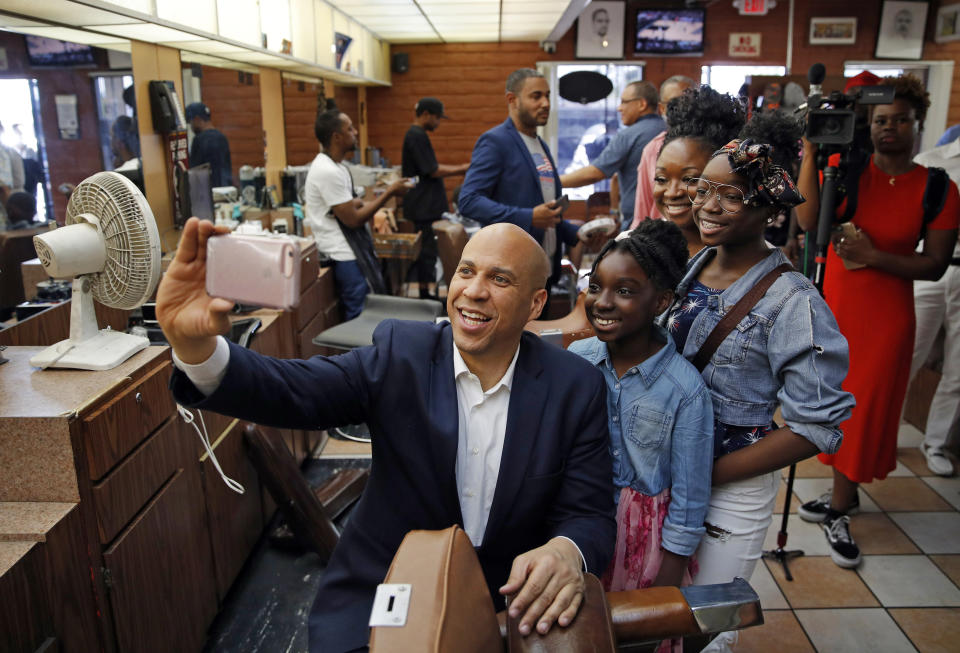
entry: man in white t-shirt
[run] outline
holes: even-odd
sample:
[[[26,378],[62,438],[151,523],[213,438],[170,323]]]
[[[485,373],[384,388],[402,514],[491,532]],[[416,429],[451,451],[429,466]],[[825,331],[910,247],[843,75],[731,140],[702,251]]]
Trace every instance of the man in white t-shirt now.
[[[336,109],[320,113],[315,124],[315,134],[324,151],[315,158],[306,177],[305,188],[306,211],[305,220],[310,227],[319,250],[334,260],[335,279],[347,321],[362,312],[365,298],[371,287],[377,292],[384,292],[379,266],[365,225],[392,196],[404,194],[407,179],[399,179],[389,186],[383,194],[367,202],[355,197],[350,173],[342,163],[345,156],[356,148],[357,133],[349,117]]]

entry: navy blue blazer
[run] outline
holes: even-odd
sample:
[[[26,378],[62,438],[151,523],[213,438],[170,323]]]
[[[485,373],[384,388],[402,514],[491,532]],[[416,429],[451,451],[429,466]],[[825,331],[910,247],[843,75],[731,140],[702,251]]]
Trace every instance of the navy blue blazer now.
[[[222,384],[206,400],[181,371],[175,371],[170,385],[178,402],[281,428],[312,429],[366,422],[373,439],[371,477],[324,574],[309,621],[311,651],[346,651],[366,645],[370,634],[367,624],[376,586],[381,583],[405,533],[414,529],[440,529],[463,523],[456,486],[455,469],[459,417],[453,363],[452,331],[448,323],[441,325],[387,320],[376,328],[373,345],[329,358],[317,356],[307,360],[275,360],[231,344],[229,366]],[[613,553],[616,535],[612,462],[609,454],[605,383],[600,372],[583,359],[524,332],[513,379],[500,472],[483,541],[477,551],[494,605],[504,608],[497,590],[507,579],[514,558],[556,536],[567,536],[579,546],[590,572],[601,575]]]
[[[534,161],[511,118],[486,132],[475,143],[469,168],[460,192],[458,206],[460,213],[485,225],[502,222],[515,223],[542,242],[544,230],[532,226],[533,207],[545,202]],[[577,226],[562,220],[557,229],[558,240],[572,247],[577,243]],[[546,143],[539,140],[553,167],[557,196],[561,196],[562,188],[555,162]],[[554,270],[558,267],[561,247],[557,247]]]

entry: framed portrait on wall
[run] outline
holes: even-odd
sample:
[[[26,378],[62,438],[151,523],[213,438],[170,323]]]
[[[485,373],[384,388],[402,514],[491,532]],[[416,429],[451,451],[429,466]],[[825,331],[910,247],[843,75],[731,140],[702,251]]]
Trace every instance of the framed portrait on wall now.
[[[625,3],[613,1],[595,1],[587,5],[578,18],[577,27],[576,57],[594,59],[622,59],[624,55],[624,25]]]
[[[939,7],[934,35],[935,42],[940,43],[957,40],[960,40],[960,3],[943,6]]]
[[[928,8],[927,2],[900,0],[884,0],[875,54],[877,58],[920,59],[922,55],[924,34]]]

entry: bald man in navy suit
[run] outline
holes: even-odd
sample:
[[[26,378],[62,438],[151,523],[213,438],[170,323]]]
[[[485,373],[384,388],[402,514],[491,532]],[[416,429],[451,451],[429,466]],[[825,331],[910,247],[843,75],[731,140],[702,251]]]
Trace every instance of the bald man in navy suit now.
[[[583,571],[602,574],[612,554],[615,540],[614,497],[603,378],[589,363],[524,331],[524,325],[541,313],[549,264],[538,243],[517,226],[506,224],[483,228],[466,245],[447,298],[450,322],[441,325],[387,320],[375,330],[373,345],[329,358],[319,356],[303,361],[272,359],[228,343],[220,335],[228,330],[231,302],[205,294],[205,242],[223,229],[192,218],[185,227],[176,257],[158,289],[157,316],[174,351],[175,373],[170,383],[178,402],[281,428],[311,429],[365,422],[371,431],[373,462],[367,487],[328,563],[309,621],[310,650],[328,652],[364,650],[369,640],[368,621],[374,594],[406,532],[416,529],[441,529],[459,523],[475,546],[495,608],[503,608],[503,595],[515,595],[509,610],[522,618],[520,632],[546,632],[555,624],[567,626],[578,611],[584,591]]]

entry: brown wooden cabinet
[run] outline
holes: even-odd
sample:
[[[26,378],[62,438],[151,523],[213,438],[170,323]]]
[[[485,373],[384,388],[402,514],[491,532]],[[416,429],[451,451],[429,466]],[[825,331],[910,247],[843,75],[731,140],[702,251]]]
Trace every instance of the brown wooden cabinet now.
[[[177,414],[168,386],[172,365],[167,347],[150,347],[109,371],[35,370],[27,362],[55,334],[66,329],[69,304],[61,305],[4,332],[12,346],[5,353],[11,360],[0,368],[0,502],[48,502],[67,507],[65,516],[47,534],[47,542],[35,542],[8,568],[0,551],[0,651],[13,653],[58,650],[67,653],[150,651],[200,651],[208,627],[275,509],[247,456],[242,422],[201,410],[212,447],[225,473],[246,487],[242,495],[226,487],[194,432]],[[315,250],[308,249],[301,262],[305,280],[300,312],[257,311],[263,325],[250,346],[259,353],[282,358],[298,357],[304,331],[325,324],[338,311],[331,272],[318,270]],[[300,463],[321,439],[319,432],[275,428],[276,434]],[[9,596],[18,606],[7,611]]]
[[[213,450],[222,468],[228,476],[244,486],[244,494],[238,494],[226,486],[210,459],[205,454],[200,460],[200,467],[203,483],[218,598],[222,601],[260,536],[265,522],[261,497],[261,485],[258,475],[247,455],[248,447],[243,437],[243,423],[234,419],[213,444]]]
[[[193,464],[177,470],[136,517],[103,553],[104,571],[115,627],[118,649],[125,652],[145,652],[196,651],[201,648],[207,627],[217,610],[217,598],[212,573],[213,565],[206,524],[206,511],[198,468]]]

